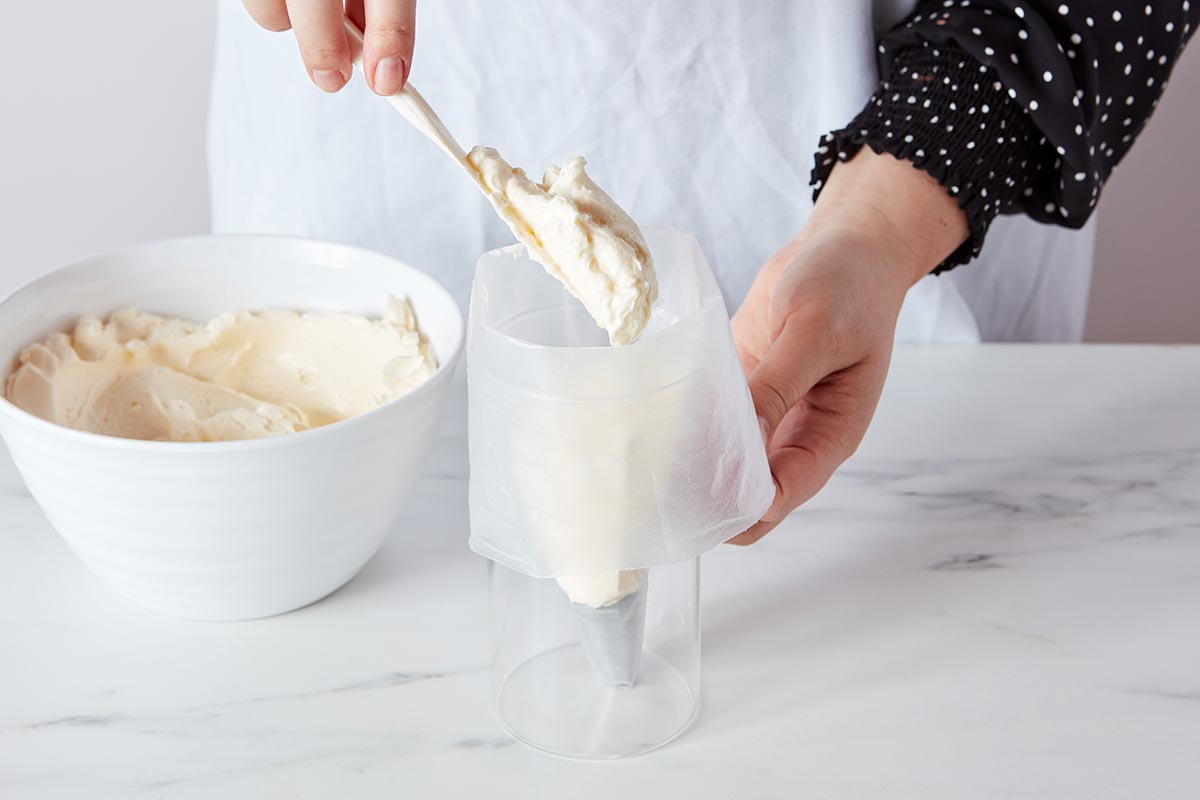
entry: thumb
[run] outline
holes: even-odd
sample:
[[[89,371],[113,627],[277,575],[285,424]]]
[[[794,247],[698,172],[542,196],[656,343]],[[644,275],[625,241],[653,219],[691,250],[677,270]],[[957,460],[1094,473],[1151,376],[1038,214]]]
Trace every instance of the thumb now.
[[[826,337],[794,317],[789,317],[770,347],[750,374],[748,380],[751,396],[763,430],[764,438],[768,443],[786,414],[801,401],[815,385],[832,372],[828,365],[828,348],[823,345]]]

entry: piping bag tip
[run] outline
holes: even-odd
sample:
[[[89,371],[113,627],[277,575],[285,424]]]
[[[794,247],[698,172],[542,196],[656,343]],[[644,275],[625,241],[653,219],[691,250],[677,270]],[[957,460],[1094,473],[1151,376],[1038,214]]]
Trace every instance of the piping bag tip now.
[[[582,646],[596,676],[604,683],[616,687],[632,687],[636,683],[640,666],[645,628],[648,576],[643,576],[639,588],[609,606],[595,607],[572,602],[576,627]]]

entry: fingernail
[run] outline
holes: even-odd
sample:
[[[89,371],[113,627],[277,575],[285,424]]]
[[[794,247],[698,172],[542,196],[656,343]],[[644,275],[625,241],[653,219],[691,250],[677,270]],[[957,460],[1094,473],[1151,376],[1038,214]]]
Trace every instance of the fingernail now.
[[[346,83],[349,77],[340,70],[313,70],[311,74],[313,82],[324,91],[332,93],[339,91]]]
[[[374,77],[374,91],[381,95],[393,95],[399,92],[403,85],[406,65],[403,58],[395,57],[390,57],[380,60],[376,65]]]
[[[758,417],[758,420],[764,445],[769,447],[770,441],[770,430],[768,422],[763,417]]]

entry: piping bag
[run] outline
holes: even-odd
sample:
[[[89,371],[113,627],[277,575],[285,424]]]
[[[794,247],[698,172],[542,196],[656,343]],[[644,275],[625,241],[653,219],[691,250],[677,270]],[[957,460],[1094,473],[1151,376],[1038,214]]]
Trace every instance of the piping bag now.
[[[614,348],[633,344],[645,329],[659,291],[652,258],[643,234],[635,222],[586,174],[582,157],[569,160],[560,168],[552,165],[538,184],[504,161],[495,150],[476,147],[466,158],[476,168],[496,210],[528,252],[574,299],[579,300]],[[557,581],[569,599],[579,640],[596,676],[605,684],[629,687],[637,681],[645,629],[648,576],[645,570],[617,570],[559,576]],[[577,514],[600,515],[613,521],[605,538],[621,537],[619,521],[627,504],[636,501],[627,493],[607,498],[611,506],[605,513],[588,504],[579,505]],[[593,446],[575,449],[580,460],[591,457]],[[575,469],[579,474],[594,472],[594,465],[583,463]],[[610,483],[619,476],[606,476]]]
[[[649,576],[648,570],[627,570],[614,573],[558,577],[558,582],[570,601],[578,636],[593,671],[600,680],[608,685],[629,687],[635,685],[640,664],[645,627]]]
[[[538,260],[550,234],[532,247],[513,246],[486,253],[478,261],[472,293],[467,347],[470,474],[470,547],[478,554],[532,578],[556,578],[572,615],[576,634],[599,682],[624,687],[636,683],[648,617],[658,614],[649,590],[655,567],[691,560],[749,527],[767,511],[775,491],[757,418],[733,343],[724,299],[694,237],[669,229],[646,229],[644,242],[659,287],[639,335],[619,347],[589,303],[581,303],[568,281],[550,281]],[[608,266],[619,298],[651,297],[636,290],[637,281]],[[622,307],[619,301],[602,304],[602,311]],[[570,230],[574,220],[556,216]]]
[[[468,154],[467,161],[476,169],[494,207],[532,257],[589,313],[597,327],[606,331],[610,344],[619,350],[634,343],[645,329],[659,291],[653,261],[642,233],[634,221],[586,174],[582,157],[569,160],[560,168],[552,165],[538,184],[504,161],[494,149],[477,147]],[[596,675],[606,684],[631,687],[636,681],[644,636],[648,579],[644,570],[617,570],[558,577],[559,583],[570,600],[580,641]],[[638,502],[627,493],[608,497],[609,510],[600,512],[593,504],[581,504],[575,512],[619,522],[627,504]],[[576,473],[585,475],[597,471],[589,462],[595,447],[575,447]],[[613,539],[622,536],[619,524],[611,524],[603,537]],[[595,484],[619,480],[619,475],[596,478]]]
[[[511,167],[493,148],[477,147],[466,153],[433,110],[410,82],[387,101],[453,160],[474,181],[528,252],[584,306],[599,326],[608,332],[611,345],[632,344],[646,326],[658,288],[649,251],[639,226],[586,174],[583,158],[569,159],[562,167],[550,166],[541,183],[532,182],[522,170]],[[647,578],[644,570],[564,577],[563,587],[571,601],[581,642],[597,675],[608,684],[629,686],[635,683],[644,632]],[[363,32],[348,18],[344,22],[356,65],[361,69]]]
[[[514,264],[499,264],[505,275],[484,268],[499,263],[494,252],[482,256],[472,294],[468,363],[471,469],[472,549],[505,565],[537,577],[557,577],[571,603],[581,644],[598,678],[609,685],[632,686],[636,681],[644,635],[650,566],[688,560],[750,526],[764,514],[775,493],[758,424],[731,337],[727,312],[711,271],[692,238],[665,231],[655,247],[629,215],[587,175],[582,157],[548,168],[539,184],[486,146],[465,152],[413,84],[386,100],[465,171],[533,259],[561,284],[561,289]],[[354,62],[361,68],[362,31],[345,19]],[[654,258],[666,254],[668,302],[658,304],[660,284]],[[596,326],[607,333],[610,348],[595,347]],[[503,375],[514,359],[526,370]],[[651,342],[637,341],[647,331],[655,332]],[[579,319],[584,308],[595,326]]]

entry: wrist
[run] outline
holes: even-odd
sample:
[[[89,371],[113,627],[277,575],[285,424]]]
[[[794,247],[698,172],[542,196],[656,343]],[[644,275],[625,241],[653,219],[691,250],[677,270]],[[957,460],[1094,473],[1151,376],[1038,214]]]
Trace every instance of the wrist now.
[[[891,237],[875,228],[859,224],[863,217],[858,208],[841,213],[818,226],[809,225],[788,245],[798,257],[792,263],[804,265],[807,271],[823,272],[840,284],[859,288],[847,294],[860,300],[869,297],[897,313],[909,289],[922,276],[915,257],[908,251],[890,244]]]
[[[836,164],[823,188],[802,236],[817,234],[848,237],[883,254],[894,278],[904,283],[905,290],[944,261],[969,235],[966,215],[957,202],[934,178],[905,161],[864,148],[850,160]]]

